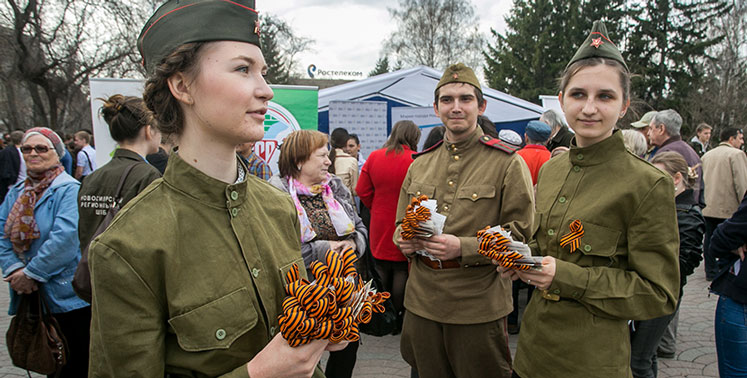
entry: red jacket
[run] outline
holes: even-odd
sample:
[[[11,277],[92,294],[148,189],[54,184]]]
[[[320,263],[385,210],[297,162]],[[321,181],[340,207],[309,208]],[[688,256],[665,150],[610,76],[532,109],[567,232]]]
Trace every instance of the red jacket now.
[[[387,154],[385,149],[380,149],[372,152],[363,166],[356,188],[357,194],[364,205],[370,209],[371,216],[370,227],[370,244],[373,255],[376,259],[391,261],[406,261],[405,257],[392,241],[392,237],[395,230],[397,204],[401,187],[410,165],[413,161],[412,155],[414,151],[403,145],[403,152],[397,153],[393,151]]]
[[[517,152],[523,158],[527,165],[531,174],[533,184],[536,185],[537,181],[538,173],[542,165],[550,159],[551,153],[544,145],[529,144]]]

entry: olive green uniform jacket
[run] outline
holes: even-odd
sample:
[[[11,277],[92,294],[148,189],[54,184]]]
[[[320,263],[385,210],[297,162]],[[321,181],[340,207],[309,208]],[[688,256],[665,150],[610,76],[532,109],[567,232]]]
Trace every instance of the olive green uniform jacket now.
[[[163,377],[166,372],[172,377],[248,377],[246,365],[278,331],[277,320],[284,297],[284,275],[295,262],[305,276],[300,250],[300,228],[291,197],[250,174],[244,182],[230,185],[209,177],[186,163],[176,154],[172,154],[163,178],[156,181],[121,210],[108,229],[93,241],[90,250],[90,263],[93,292],[90,368],[90,377]],[[323,376],[318,368],[316,376]]]
[[[544,377],[631,377],[629,332],[627,321],[650,319],[673,313],[679,296],[678,232],[672,179],[668,175],[630,153],[624,147],[622,133],[616,131],[610,138],[585,148],[572,146],[571,150],[548,161],[540,170],[537,187],[537,212],[531,246],[536,254],[556,257],[557,266],[555,276],[547,294],[536,289],[523,317],[514,367],[521,378]],[[570,247],[560,248],[559,239],[569,233],[569,224],[580,219],[584,232],[579,248],[570,253]]]
[[[135,165],[128,174],[123,186],[121,196],[121,206],[125,205],[152,182],[161,177],[160,172],[134,151],[119,148],[115,151],[111,161],[99,168],[88,176],[81,185],[78,197],[79,221],[79,236],[80,244],[83,248],[89,244],[95,231],[104,219],[111,204],[115,201],[116,191],[122,175],[128,166]]]
[[[461,267],[434,271],[417,258],[413,258],[405,293],[405,308],[414,314],[433,321],[452,324],[474,324],[495,321],[512,312],[511,281],[500,277],[490,259],[478,254],[477,231],[488,226],[500,225],[510,230],[515,239],[523,241],[529,236],[534,210],[531,176],[523,159],[513,151],[517,148],[504,146],[500,141],[483,135],[482,129],[477,128],[476,132],[466,140],[456,143],[446,141],[418,156],[411,165],[401,188],[396,219],[400,223],[411,198],[424,194],[438,201],[438,212],[447,217],[443,233],[456,235],[461,241]],[[394,236],[395,244],[400,232],[399,226]]]

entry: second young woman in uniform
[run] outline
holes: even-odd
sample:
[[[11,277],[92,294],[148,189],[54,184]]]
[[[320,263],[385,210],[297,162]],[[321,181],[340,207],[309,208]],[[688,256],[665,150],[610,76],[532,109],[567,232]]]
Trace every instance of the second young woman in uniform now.
[[[512,276],[537,287],[524,315],[514,366],[514,374],[524,378],[541,377],[631,377],[628,320],[650,319],[673,313],[679,295],[678,238],[672,178],[625,150],[621,133],[613,128],[627,110],[629,102],[629,72],[620,53],[610,39],[603,24],[595,21],[592,32],[566,68],[561,81],[559,99],[569,125],[575,132],[575,142],[567,153],[551,160],[542,167],[537,183],[535,229],[530,245],[534,253],[544,255],[542,271],[506,272]]]

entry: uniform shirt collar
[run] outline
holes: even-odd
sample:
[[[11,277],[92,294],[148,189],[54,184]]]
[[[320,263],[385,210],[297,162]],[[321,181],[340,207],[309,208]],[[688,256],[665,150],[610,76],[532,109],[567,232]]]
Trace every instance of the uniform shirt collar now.
[[[617,157],[626,152],[621,132],[618,130],[614,130],[612,136],[593,145],[586,147],[579,147],[575,145],[575,138],[572,144],[568,155],[570,160],[573,165],[584,166],[590,166],[604,163],[613,158]]]
[[[187,163],[176,153],[172,153],[169,157],[166,171],[164,173],[163,180],[167,184],[188,196],[193,198],[210,206],[222,208],[234,207],[241,204],[246,197],[247,185],[248,180],[244,180],[240,182],[232,184],[228,184],[207,175]]]
[[[133,151],[128,149],[122,148],[117,148],[112,156],[112,158],[121,158],[140,161],[145,161],[147,162],[144,157]]]
[[[479,144],[479,138],[484,135],[482,130],[478,125],[473,133],[473,134],[466,138],[458,142],[450,142],[444,136],[444,141],[443,146],[448,152],[452,154],[456,154],[468,149],[478,144]]]

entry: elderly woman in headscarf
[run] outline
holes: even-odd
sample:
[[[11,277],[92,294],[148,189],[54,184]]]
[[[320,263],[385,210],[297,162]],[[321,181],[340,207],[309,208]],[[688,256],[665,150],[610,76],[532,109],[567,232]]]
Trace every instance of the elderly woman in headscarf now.
[[[71,282],[80,257],[78,230],[77,196],[80,183],[65,172],[60,160],[65,152],[65,147],[59,136],[52,129],[37,127],[26,131],[20,148],[27,167],[27,178],[13,187],[0,208],[0,229],[4,230],[0,243],[0,259],[4,280],[9,283],[11,291],[9,314],[13,315],[17,312],[21,295],[41,295],[50,312],[60,325],[69,347],[69,357],[59,377],[87,377],[89,328],[91,314],[89,305],[77,297],[73,290]]]

